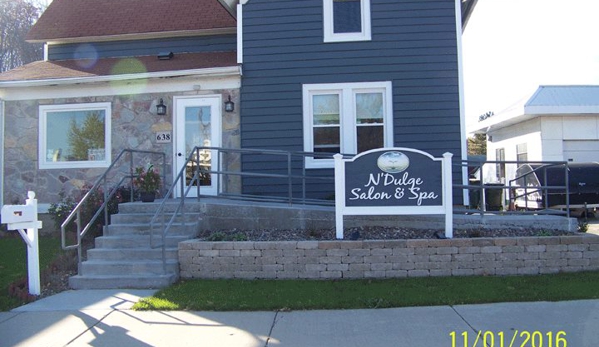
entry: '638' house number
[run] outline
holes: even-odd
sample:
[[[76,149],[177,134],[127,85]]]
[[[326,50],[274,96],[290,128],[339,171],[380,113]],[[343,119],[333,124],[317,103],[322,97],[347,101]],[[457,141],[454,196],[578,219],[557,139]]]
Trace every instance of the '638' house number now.
[[[172,141],[172,133],[169,131],[164,131],[160,132],[157,132],[156,135],[156,143],[171,143]]]

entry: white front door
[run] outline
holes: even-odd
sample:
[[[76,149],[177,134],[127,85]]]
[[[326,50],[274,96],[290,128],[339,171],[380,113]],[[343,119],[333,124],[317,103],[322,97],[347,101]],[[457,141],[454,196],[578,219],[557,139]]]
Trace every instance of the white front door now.
[[[196,147],[221,147],[221,109],[222,99],[220,95],[213,96],[175,97],[174,100],[176,116],[174,156],[175,160],[175,175],[179,173],[182,168],[186,166],[184,183],[186,189],[196,171],[198,161],[200,171],[205,173],[200,175],[200,195],[218,195],[218,175],[208,173],[219,169],[218,156],[217,151],[201,150],[193,155],[194,159],[199,159],[195,163],[185,163]],[[197,197],[197,185],[193,186],[187,196]],[[176,194],[180,196],[180,186]]]

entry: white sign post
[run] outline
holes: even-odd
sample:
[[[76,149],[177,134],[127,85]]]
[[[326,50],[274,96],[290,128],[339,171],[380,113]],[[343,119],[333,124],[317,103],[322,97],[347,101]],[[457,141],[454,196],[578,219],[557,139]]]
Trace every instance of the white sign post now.
[[[28,265],[28,279],[29,293],[33,295],[40,295],[41,291],[40,280],[39,250],[38,231],[42,226],[42,222],[38,220],[38,211],[37,200],[33,191],[28,191],[28,198],[25,205],[6,205],[2,207],[1,214],[1,223],[6,224],[9,230],[17,230],[20,234],[27,245]]]
[[[344,215],[415,215],[430,214],[445,215],[445,237],[453,238],[452,174],[451,170],[452,154],[447,152],[441,157],[434,157],[428,153],[419,150],[408,148],[383,148],[368,151],[360,154],[350,159],[344,159],[341,154],[335,154],[335,179],[336,235],[337,239],[343,239],[344,234],[343,219]]]

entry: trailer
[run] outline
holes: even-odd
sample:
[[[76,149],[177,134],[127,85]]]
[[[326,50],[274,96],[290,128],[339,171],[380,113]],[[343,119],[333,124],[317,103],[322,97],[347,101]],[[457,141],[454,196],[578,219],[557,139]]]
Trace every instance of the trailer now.
[[[599,206],[599,162],[590,162],[588,163],[548,164],[541,165],[529,164],[522,164],[517,169],[515,178],[509,182],[511,198],[514,208],[518,210],[538,210],[547,209],[564,211],[569,209],[571,214],[580,216],[593,214]]]

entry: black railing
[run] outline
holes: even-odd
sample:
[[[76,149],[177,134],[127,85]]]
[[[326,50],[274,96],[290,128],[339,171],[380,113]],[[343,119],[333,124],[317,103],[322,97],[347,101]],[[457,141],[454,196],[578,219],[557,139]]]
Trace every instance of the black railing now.
[[[558,214],[570,216],[568,161],[483,161],[465,160],[460,163],[453,163],[463,168],[468,166],[470,175],[468,184],[453,184],[454,189],[463,189],[464,198],[468,197],[469,203],[463,208],[457,208],[454,212],[478,213],[525,214]],[[548,184],[547,168],[557,168],[564,170],[563,179],[557,184]],[[549,194],[561,193],[565,195],[565,200],[562,209],[553,208],[549,202]],[[527,171],[520,170],[527,164],[531,169]],[[499,170],[505,177],[498,177]],[[537,178],[541,175],[541,181]]]

